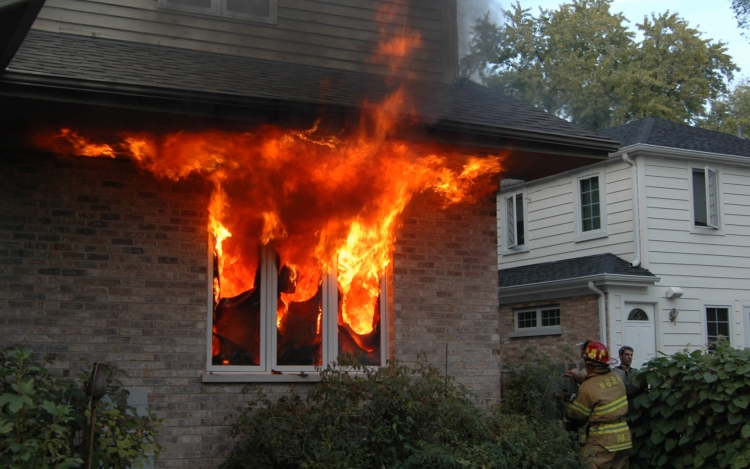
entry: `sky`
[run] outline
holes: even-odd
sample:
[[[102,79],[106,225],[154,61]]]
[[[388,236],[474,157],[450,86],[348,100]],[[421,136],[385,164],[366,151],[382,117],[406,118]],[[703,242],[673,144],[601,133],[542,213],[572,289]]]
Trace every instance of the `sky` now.
[[[731,7],[731,0],[712,0],[708,1],[686,0],[615,0],[610,6],[612,13],[622,13],[630,21],[629,25],[636,32],[635,24],[642,22],[644,16],[649,16],[653,13],[662,13],[668,10],[686,20],[690,26],[703,33],[701,37],[716,42],[721,41],[725,43],[728,53],[740,69],[730,86],[736,85],[741,78],[750,78],[750,41],[741,35],[742,30],[738,29]],[[498,23],[503,19],[499,11],[503,8],[510,8],[514,0],[458,0],[460,47],[462,51],[466,50],[466,40],[469,28],[475,18],[489,11],[493,20]],[[538,14],[538,8],[557,9],[560,4],[566,2],[562,0],[520,0],[521,7],[532,9],[532,14]],[[750,37],[750,31],[746,32]]]

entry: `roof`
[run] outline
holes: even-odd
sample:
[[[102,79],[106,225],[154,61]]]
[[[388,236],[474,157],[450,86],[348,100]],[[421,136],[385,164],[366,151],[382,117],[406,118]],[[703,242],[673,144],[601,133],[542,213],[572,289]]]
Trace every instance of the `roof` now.
[[[645,280],[658,281],[657,277],[648,270],[641,267],[632,267],[628,262],[613,254],[607,253],[558,261],[541,263],[499,270],[499,287],[503,288],[569,280],[608,275],[639,277]]]
[[[620,142],[621,148],[640,143],[658,146],[740,156],[750,156],[750,141],[733,135],[713,131],[651,117],[647,117],[634,122],[602,131],[601,134],[609,137]]]
[[[99,91],[150,94],[155,98],[170,95],[183,101],[197,96],[235,101],[249,99],[271,102],[305,103],[328,106],[359,107],[366,98],[370,102],[379,102],[395,88],[392,78],[373,74],[159,46],[31,30],[0,81],[0,93],[4,87],[30,84],[68,90],[88,87]],[[407,87],[421,122],[440,125],[447,129],[487,133],[499,136],[583,147],[606,153],[617,149],[616,142],[502,94],[463,79],[454,84],[409,81]]]

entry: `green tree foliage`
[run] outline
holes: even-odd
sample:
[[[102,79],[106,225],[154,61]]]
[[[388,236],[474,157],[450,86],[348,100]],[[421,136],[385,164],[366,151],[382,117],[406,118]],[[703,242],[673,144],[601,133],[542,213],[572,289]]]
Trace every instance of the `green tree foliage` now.
[[[711,130],[737,135],[738,133],[738,126],[742,126],[743,130],[743,135],[747,136],[750,131],[750,82],[746,81],[741,81],[732,92],[718,99],[711,101],[711,110],[707,116],[699,122],[699,126]]]
[[[627,29],[625,16],[610,12],[611,0],[573,0],[554,10],[541,9],[536,17],[516,3],[504,13],[505,21],[501,26],[492,23],[488,16],[478,19],[474,27],[469,54],[461,60],[464,75],[478,77],[484,84],[588,128],[597,131],[647,116],[653,116],[690,124],[705,115],[709,98],[716,98],[726,91],[725,79],[731,79],[736,68],[723,43],[701,38],[701,34],[675,14],[653,15],[636,25],[643,38],[640,42],[635,42],[635,34]]]
[[[732,0],[732,9],[734,12],[738,23],[738,27],[742,29],[748,29],[750,26],[750,0]]]
[[[84,390],[84,384],[89,375],[88,370],[80,375],[78,381],[56,376],[45,367],[52,361],[41,363],[34,361],[30,349],[10,348],[0,351],[0,453],[0,467],[11,469],[48,468],[62,469],[83,467],[88,454],[88,434],[91,406]],[[138,417],[133,407],[127,404],[127,392],[115,375],[123,372],[113,367],[107,381],[107,395],[99,404],[96,423],[98,434],[93,456],[94,467],[118,469],[143,466],[152,454],[158,454],[160,447],[154,440],[161,422],[151,414],[144,418]]]
[[[577,468],[576,449],[561,424],[540,424],[518,415],[490,414],[476,406],[471,392],[423,361],[412,367],[395,361],[379,369],[365,369],[353,362],[351,367],[330,366],[321,371],[321,381],[310,388],[305,399],[296,392],[273,403],[260,390],[255,399],[239,410],[231,435],[235,437],[236,445],[221,469],[282,468],[328,469],[333,468],[489,468]]]
[[[699,350],[691,353],[685,352],[653,359],[642,368],[638,378],[648,384],[648,390],[635,399],[631,425],[635,448],[631,463],[633,467],[692,469],[702,467],[739,469],[750,466],[750,349],[740,350],[733,349],[724,341],[717,344],[715,351],[708,353]]]

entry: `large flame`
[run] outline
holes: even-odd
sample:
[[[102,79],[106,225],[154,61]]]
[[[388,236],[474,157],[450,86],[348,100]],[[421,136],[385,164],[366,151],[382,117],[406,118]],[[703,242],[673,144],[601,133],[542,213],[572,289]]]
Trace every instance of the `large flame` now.
[[[325,274],[335,269],[342,297],[342,319],[357,335],[371,332],[382,278],[389,265],[403,210],[414,194],[430,189],[444,196],[445,204],[474,201],[493,192],[501,165],[502,155],[466,155],[455,148],[395,139],[393,134],[414,122],[405,92],[401,88],[379,104],[364,103],[359,130],[345,134],[322,132],[317,125],[310,129],[296,130],[267,125],[241,132],[210,130],[195,132],[118,134],[117,143],[92,143],[75,130],[63,129],[56,135],[43,134],[37,138],[38,145],[61,154],[108,157],[127,156],[155,175],[177,180],[193,176],[206,178],[213,186],[209,204],[209,229],[218,261],[219,278],[214,287],[215,299],[234,297],[254,287],[261,245],[272,245],[282,265],[292,269],[296,282],[296,291],[280,295],[284,305],[314,297]],[[374,60],[393,67],[421,42],[417,35],[405,33],[381,43]],[[286,306],[280,306],[278,326],[282,326]],[[380,12],[385,17],[393,12]]]

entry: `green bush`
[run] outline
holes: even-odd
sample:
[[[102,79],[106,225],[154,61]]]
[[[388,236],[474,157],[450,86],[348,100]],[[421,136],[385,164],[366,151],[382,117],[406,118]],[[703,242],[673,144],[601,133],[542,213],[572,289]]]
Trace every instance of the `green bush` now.
[[[527,349],[518,360],[506,364],[505,368],[506,378],[503,385],[500,409],[503,414],[512,415],[523,415],[535,420],[562,420],[564,416],[564,406],[562,396],[565,391],[569,393],[574,391],[575,385],[571,379],[566,377],[564,364],[554,361],[548,356],[531,349]]]
[[[90,374],[90,370],[82,372],[76,380],[55,376],[46,367],[52,359],[39,363],[34,361],[30,349],[8,348],[0,352],[0,467],[11,469],[30,468],[63,468],[83,467],[88,454],[88,436],[91,407],[83,385]],[[128,393],[115,375],[124,373],[112,366],[107,381],[107,394],[97,408],[97,438],[92,459],[96,467],[117,468],[142,467],[152,454],[158,454],[160,447],[154,440],[161,422],[153,415],[143,418],[136,416],[136,410],[127,404]]]
[[[387,366],[375,369],[363,368],[354,362],[351,366],[332,365],[321,371],[321,381],[310,388],[305,399],[295,392],[272,403],[260,390],[255,399],[239,411],[231,434],[238,441],[222,469],[272,468],[452,468],[576,468],[575,451],[561,425],[540,425],[522,418],[488,414],[476,406],[469,390],[425,363],[419,362],[413,367],[397,362],[390,362]]]
[[[634,467],[673,467],[679,469],[706,467],[739,469],[750,466],[750,413],[747,408],[750,403],[750,350],[737,350],[720,341],[713,352],[708,353],[701,350],[654,358],[640,372],[638,379],[647,384],[649,389],[636,398],[631,425],[634,441],[634,455],[631,459]]]

